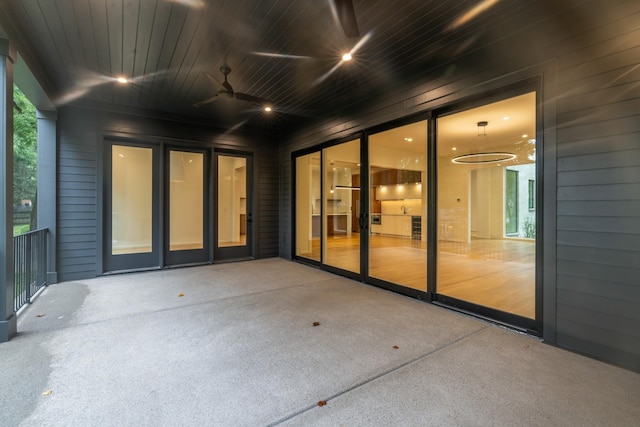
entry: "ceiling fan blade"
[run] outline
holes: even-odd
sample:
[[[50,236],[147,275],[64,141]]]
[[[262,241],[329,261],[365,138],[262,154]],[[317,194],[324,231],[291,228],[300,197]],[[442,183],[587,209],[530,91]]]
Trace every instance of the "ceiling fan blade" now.
[[[350,38],[359,37],[359,30],[356,18],[352,0],[333,0],[338,17],[346,36]]]
[[[251,102],[255,103],[262,106],[273,106],[274,104],[273,102],[265,99],[250,95],[242,93],[235,93],[235,98],[239,100]]]
[[[221,81],[220,81],[215,77],[209,73],[205,72],[202,73],[210,80],[211,83],[219,85],[223,87],[225,87]]]
[[[194,105],[193,103],[193,107],[198,108],[205,104],[210,103],[215,101],[220,97],[217,95],[215,95],[210,97],[195,103]]]

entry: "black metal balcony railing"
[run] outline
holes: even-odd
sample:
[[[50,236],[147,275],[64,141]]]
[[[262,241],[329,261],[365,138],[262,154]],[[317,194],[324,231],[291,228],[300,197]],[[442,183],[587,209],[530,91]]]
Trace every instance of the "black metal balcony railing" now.
[[[47,237],[48,229],[41,229],[13,237],[14,261],[14,309],[16,312],[24,305],[31,302],[31,299],[39,289],[47,285]]]

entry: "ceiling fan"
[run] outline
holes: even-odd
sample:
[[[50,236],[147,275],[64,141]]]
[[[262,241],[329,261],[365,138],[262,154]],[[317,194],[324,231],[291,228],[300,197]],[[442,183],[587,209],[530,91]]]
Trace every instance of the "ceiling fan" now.
[[[219,85],[221,87],[216,94],[193,104],[193,107],[197,108],[217,100],[222,97],[255,103],[268,111],[270,111],[274,103],[268,100],[251,95],[237,92],[234,91],[227,78],[232,71],[230,67],[226,66],[221,66],[220,71],[224,76],[224,80],[222,83],[212,75],[206,72],[202,73],[215,85]]]
[[[333,5],[335,14],[336,14],[346,36],[350,38],[359,37],[359,31],[352,0],[333,0],[332,6]]]

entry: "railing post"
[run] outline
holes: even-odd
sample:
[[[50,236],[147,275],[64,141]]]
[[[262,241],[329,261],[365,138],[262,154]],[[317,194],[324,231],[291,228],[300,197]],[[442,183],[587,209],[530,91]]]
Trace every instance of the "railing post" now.
[[[14,271],[13,248],[13,64],[15,57],[15,52],[8,39],[0,37],[0,342],[8,341],[16,333],[17,323],[14,311]]]

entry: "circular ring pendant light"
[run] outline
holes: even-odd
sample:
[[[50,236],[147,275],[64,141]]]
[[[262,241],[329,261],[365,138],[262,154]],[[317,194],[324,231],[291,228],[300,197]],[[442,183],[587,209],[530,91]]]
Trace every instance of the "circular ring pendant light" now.
[[[452,162],[456,164],[487,164],[496,163],[513,160],[517,157],[514,153],[496,151],[494,152],[480,152],[463,154],[453,158]],[[477,137],[487,138],[486,127],[488,125],[488,121],[481,121],[477,123]]]

